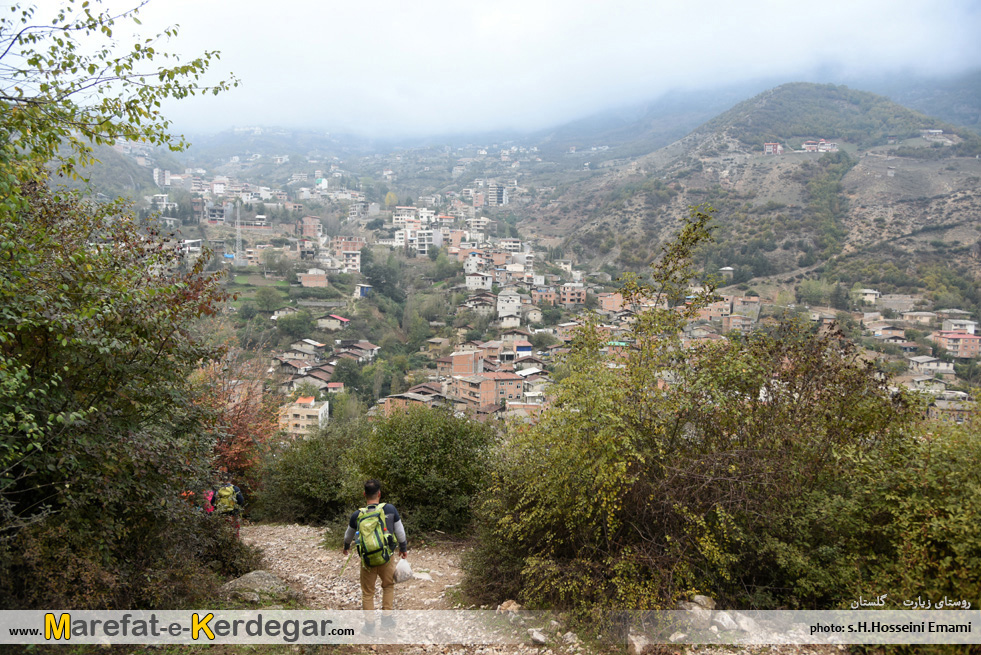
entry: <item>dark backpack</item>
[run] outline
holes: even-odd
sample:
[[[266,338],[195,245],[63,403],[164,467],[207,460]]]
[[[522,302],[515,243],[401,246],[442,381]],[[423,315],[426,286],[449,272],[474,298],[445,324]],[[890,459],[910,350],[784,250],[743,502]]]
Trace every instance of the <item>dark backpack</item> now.
[[[394,535],[390,534],[387,527],[387,522],[384,511],[385,503],[380,503],[373,508],[366,507],[359,509],[357,524],[358,528],[357,533],[356,549],[365,567],[373,567],[382,565],[389,562],[393,553],[393,547]]]

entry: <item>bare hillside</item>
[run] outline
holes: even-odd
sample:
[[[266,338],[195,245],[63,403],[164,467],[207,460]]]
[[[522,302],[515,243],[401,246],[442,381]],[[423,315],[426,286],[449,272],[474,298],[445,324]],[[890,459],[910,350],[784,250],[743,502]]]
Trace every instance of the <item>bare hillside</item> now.
[[[706,204],[716,209],[716,243],[705,252],[705,266],[732,266],[743,281],[758,278],[786,278],[808,274],[816,265],[842,257],[895,261],[901,267],[937,261],[977,270],[981,239],[981,157],[974,152],[981,140],[952,133],[918,135],[918,124],[936,127],[936,122],[868,93],[855,96],[878,117],[874,134],[861,131],[871,118],[851,106],[841,116],[834,113],[851,91],[821,88],[815,91],[807,85],[786,85],[720,116],[688,136],[664,148],[613,167],[584,182],[537,201],[521,229],[528,234],[548,239],[549,245],[563,245],[568,255],[596,269],[607,263],[618,269],[639,269],[653,259],[663,241],[669,238],[690,206]],[[781,141],[782,155],[764,155],[762,147],[749,141],[774,135],[797,134]],[[803,152],[803,142],[821,137],[834,144],[825,152]],[[892,127],[887,117],[891,107],[898,118]],[[839,133],[819,132],[835,126]]]

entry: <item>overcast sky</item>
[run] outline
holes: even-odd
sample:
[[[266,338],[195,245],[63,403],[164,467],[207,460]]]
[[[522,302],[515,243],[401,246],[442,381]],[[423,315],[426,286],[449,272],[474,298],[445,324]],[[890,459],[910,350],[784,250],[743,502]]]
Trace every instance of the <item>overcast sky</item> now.
[[[671,89],[693,89],[773,76],[791,81],[809,78],[818,69],[846,76],[904,71],[927,74],[954,73],[981,66],[981,3],[976,0],[743,0],[739,2],[711,0],[599,2],[580,0],[496,0],[480,3],[457,0],[286,0],[152,0],[142,13],[145,32],[167,24],[180,24],[180,36],[165,47],[189,55],[215,48],[223,54],[214,71],[235,73],[243,84],[222,97],[185,100],[166,108],[180,130],[211,131],[254,124],[308,127],[378,136],[500,129],[536,130],[603,110],[650,100]]]

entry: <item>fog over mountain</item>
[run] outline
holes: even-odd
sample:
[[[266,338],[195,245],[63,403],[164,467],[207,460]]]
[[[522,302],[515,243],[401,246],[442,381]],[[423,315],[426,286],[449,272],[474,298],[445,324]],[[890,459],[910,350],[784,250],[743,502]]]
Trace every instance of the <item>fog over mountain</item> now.
[[[390,137],[484,131],[538,131],[615,108],[643,106],[666,95],[750,86],[742,97],[784,81],[854,83],[868,78],[950,77],[981,66],[981,6],[974,2],[950,0],[895,3],[880,0],[858,3],[837,0],[820,3],[625,2],[617,4],[504,1],[485,6],[439,0],[405,3],[289,3],[277,6],[246,0],[234,5],[175,0],[149,4],[141,13],[144,31],[179,23],[180,38],[160,45],[189,57],[214,48],[223,53],[213,79],[230,71],[242,79],[241,87],[218,97],[199,97],[164,108],[178,129],[192,132],[255,124],[307,127],[378,137]]]

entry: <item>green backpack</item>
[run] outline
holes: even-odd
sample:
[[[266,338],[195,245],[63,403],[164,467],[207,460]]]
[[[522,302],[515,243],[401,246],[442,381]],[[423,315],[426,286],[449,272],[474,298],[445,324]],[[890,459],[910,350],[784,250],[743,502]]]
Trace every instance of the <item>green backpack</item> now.
[[[220,487],[215,495],[214,505],[216,513],[221,514],[233,514],[237,508],[234,488],[231,484]]]
[[[388,532],[384,509],[385,503],[380,503],[372,509],[367,507],[359,509],[359,513],[357,521],[358,533],[356,545],[357,551],[365,567],[373,567],[382,565],[389,562],[393,553],[392,541],[395,537]]]

